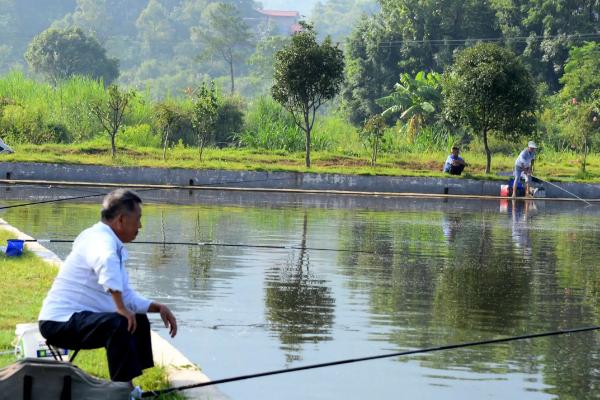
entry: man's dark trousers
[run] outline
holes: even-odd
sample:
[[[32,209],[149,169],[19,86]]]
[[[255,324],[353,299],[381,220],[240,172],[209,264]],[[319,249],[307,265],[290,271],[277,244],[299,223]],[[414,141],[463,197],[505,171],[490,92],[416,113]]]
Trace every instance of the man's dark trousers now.
[[[137,327],[133,335],[127,331],[127,319],[119,314],[115,313],[97,313],[85,311],[73,314],[67,322],[45,321],[40,321],[39,325],[41,334],[54,346],[67,349],[92,349],[106,347],[108,363],[111,380],[127,382],[142,374],[142,370],[154,366],[153,361],[150,332],[150,324],[145,314],[136,314]]]

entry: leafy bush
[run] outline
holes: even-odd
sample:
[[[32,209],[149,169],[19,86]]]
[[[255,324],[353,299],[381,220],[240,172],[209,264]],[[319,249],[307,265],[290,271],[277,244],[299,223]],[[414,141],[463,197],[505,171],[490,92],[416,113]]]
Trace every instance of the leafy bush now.
[[[119,137],[120,142],[127,145],[137,147],[160,147],[161,144],[160,135],[154,133],[151,126],[147,124],[142,124],[138,125],[125,127]]]
[[[41,144],[49,142],[58,142],[57,136],[62,132],[57,132],[52,126],[45,123],[45,116],[42,110],[30,109],[17,105],[11,105],[4,107],[0,124],[0,131],[2,131],[6,141],[16,143],[24,143]]]
[[[259,148],[269,150],[282,150],[290,152],[304,151],[305,147],[305,133],[295,123],[293,117],[281,106],[272,99],[268,97],[260,97],[251,107],[246,116],[246,126],[244,130],[238,137],[240,145],[253,148]],[[331,146],[331,141],[324,135],[316,131],[312,138],[311,146],[313,150],[328,150]]]
[[[242,99],[238,97],[226,97],[221,99],[220,98],[217,114],[217,118],[215,124],[215,132],[214,136],[216,145],[220,147],[224,147],[235,143],[236,138],[243,129],[244,123],[244,116],[243,109],[244,105]]]

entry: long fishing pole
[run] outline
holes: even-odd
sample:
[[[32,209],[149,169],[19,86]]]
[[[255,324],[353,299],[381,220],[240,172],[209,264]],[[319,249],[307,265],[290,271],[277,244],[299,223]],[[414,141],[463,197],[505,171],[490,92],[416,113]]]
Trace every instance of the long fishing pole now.
[[[243,248],[251,248],[277,250],[301,250],[331,252],[355,253],[387,256],[392,255],[401,254],[396,252],[379,252],[363,250],[341,249],[316,247],[298,246],[291,245],[287,246],[281,245],[260,245],[237,243],[199,242],[190,242],[144,241],[134,241],[128,244],[130,245],[134,244],[153,245],[168,245],[218,247]],[[75,241],[71,239],[28,239],[23,242],[52,243],[72,243]]]
[[[551,182],[541,179],[542,178],[532,176],[532,179],[535,179],[551,185],[567,193],[584,202],[590,206],[592,205],[591,203],[569,191]]]
[[[266,179],[226,181],[214,183],[187,186],[175,185],[160,187],[137,189],[136,192],[142,192],[154,190],[188,189],[192,189],[197,186],[206,187],[218,187],[218,185],[222,185],[236,183],[249,183],[276,180],[290,180],[296,178],[266,178]],[[98,193],[87,195],[67,197],[63,198],[46,200],[24,203],[6,206],[1,206],[0,210],[43,204],[53,203],[65,201],[83,199],[104,196],[110,192],[104,192],[102,193]],[[105,184],[109,187],[113,185]],[[60,188],[59,186],[55,186],[56,188]]]
[[[492,339],[438,346],[421,349],[370,356],[346,359],[297,367],[237,376],[200,383],[187,385],[162,390],[142,392],[141,398],[155,397],[169,393],[225,383],[268,376],[334,366],[380,359],[435,352],[440,351],[478,346],[482,345],[502,343],[520,340],[530,339],[553,336],[599,330],[600,326],[585,327],[552,331],[540,333]]]

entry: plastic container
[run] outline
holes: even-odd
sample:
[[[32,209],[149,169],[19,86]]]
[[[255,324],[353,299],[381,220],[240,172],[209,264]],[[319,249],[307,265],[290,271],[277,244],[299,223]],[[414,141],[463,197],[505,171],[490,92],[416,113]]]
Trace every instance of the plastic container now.
[[[22,255],[23,251],[24,242],[23,240],[15,239],[8,239],[7,241],[6,254],[8,256],[18,256]]]
[[[39,331],[38,324],[36,323],[24,323],[20,324],[17,324],[15,332],[17,339],[16,341],[15,352],[18,358],[36,358],[53,357],[46,343],[46,341]],[[61,355],[66,355],[67,351],[59,348],[58,351]]]

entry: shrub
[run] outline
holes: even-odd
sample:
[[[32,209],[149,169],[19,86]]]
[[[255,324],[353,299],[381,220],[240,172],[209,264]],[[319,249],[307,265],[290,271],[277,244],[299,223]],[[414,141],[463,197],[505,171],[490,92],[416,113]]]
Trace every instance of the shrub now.
[[[140,124],[138,125],[125,127],[119,138],[122,143],[130,146],[139,147],[153,147],[157,148],[161,146],[160,135],[154,133],[152,127],[147,124]]]
[[[215,144],[220,147],[228,146],[234,143],[242,130],[244,125],[244,116],[243,109],[244,105],[242,99],[238,97],[228,97],[220,99],[217,113],[217,117],[215,125],[215,133],[213,137],[215,138]]]

